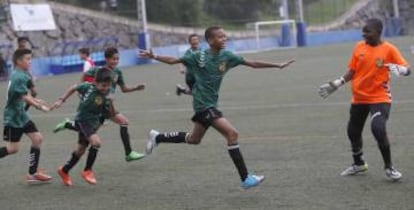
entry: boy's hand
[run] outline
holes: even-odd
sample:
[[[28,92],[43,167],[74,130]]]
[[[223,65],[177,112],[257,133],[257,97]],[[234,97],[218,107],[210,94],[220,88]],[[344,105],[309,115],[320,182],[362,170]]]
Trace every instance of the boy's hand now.
[[[135,89],[136,91],[140,91],[145,89],[146,85],[147,84],[140,84],[136,86]]]
[[[60,107],[63,103],[64,101],[62,99],[58,99],[52,106],[51,108],[52,110],[55,109],[60,108]]]
[[[139,49],[139,55],[140,57],[152,59],[156,58],[156,56],[153,52],[152,49],[146,50]]]
[[[295,62],[295,59],[292,59],[288,61],[281,64],[280,68],[282,69],[290,65],[290,64]]]

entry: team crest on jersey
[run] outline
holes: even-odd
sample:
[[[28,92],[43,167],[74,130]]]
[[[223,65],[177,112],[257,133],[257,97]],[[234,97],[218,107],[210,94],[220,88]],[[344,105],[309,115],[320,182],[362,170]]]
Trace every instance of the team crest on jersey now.
[[[98,106],[102,105],[103,101],[103,98],[100,96],[96,96],[94,99],[95,104]]]
[[[377,58],[376,61],[376,65],[378,68],[382,68],[384,65],[384,60],[380,58]]]
[[[219,65],[219,71],[223,73],[225,72],[227,68],[225,67],[227,67],[226,62],[221,62]]]
[[[117,75],[119,74],[114,74],[116,73],[112,74],[113,82],[117,83],[115,82],[117,82],[119,76]]]

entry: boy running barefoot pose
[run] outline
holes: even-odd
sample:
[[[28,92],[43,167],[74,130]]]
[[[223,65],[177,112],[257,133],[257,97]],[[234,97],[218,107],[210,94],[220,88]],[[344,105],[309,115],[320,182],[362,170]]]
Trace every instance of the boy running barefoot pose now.
[[[30,154],[29,173],[26,179],[28,183],[45,182],[51,181],[52,177],[39,171],[38,167],[40,155],[40,148],[43,137],[35,125],[31,120],[25,109],[25,105],[28,104],[39,110],[46,112],[51,110],[43,100],[34,98],[29,94],[28,83],[30,82],[31,78],[28,72],[31,64],[31,50],[27,49],[19,49],[14,52],[13,58],[14,68],[11,74],[7,92],[7,99],[6,106],[4,110],[4,127],[3,140],[7,142],[6,147],[0,147],[0,158],[13,154],[18,152],[20,145],[20,141],[23,135],[26,134],[32,142],[30,150]]]
[[[152,51],[141,51],[140,56],[153,59],[169,64],[174,64],[183,63],[194,76],[195,80],[192,93],[193,95],[193,106],[195,113],[192,119],[194,126],[192,132],[174,132],[160,133],[154,130],[150,130],[147,146],[147,154],[151,154],[154,148],[161,143],[176,143],[199,144],[210,125],[227,139],[228,152],[236,167],[240,176],[242,187],[247,189],[258,185],[263,181],[264,176],[249,174],[239,147],[238,140],[238,132],[227,119],[223,117],[222,113],[217,109],[218,95],[222,80],[224,76],[230,69],[240,65],[245,65],[254,68],[285,68],[295,60],[291,60],[283,63],[273,63],[245,60],[243,57],[235,55],[231,52],[224,49],[227,38],[223,28],[216,26],[208,28],[205,32],[205,38],[211,48],[191,54],[179,58],[155,55]]]
[[[90,184],[96,184],[96,179],[92,169],[94,163],[101,144],[101,139],[96,133],[100,125],[100,118],[103,113],[107,111],[105,110],[108,99],[107,96],[110,89],[112,78],[111,71],[103,68],[96,71],[95,81],[92,83],[82,83],[78,85],[74,85],[67,90],[65,94],[58,99],[54,104],[54,108],[59,108],[74,92],[78,92],[80,97],[80,101],[75,119],[75,125],[78,130],[78,144],[77,149],[73,152],[69,161],[58,169],[58,174],[61,176],[63,184],[71,187],[72,183],[69,172],[76,164],[89,146],[90,145],[85,168],[81,174],[82,178]]]

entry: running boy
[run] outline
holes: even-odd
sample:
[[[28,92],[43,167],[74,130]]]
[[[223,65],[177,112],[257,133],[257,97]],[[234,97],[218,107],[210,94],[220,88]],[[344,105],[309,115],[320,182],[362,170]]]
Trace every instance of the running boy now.
[[[92,169],[94,163],[101,144],[100,138],[96,133],[100,125],[100,117],[105,111],[108,98],[107,97],[110,89],[112,77],[112,72],[104,68],[97,70],[94,83],[83,83],[74,85],[67,90],[65,94],[56,101],[53,107],[58,108],[76,91],[79,93],[80,101],[75,119],[75,125],[78,129],[78,148],[73,152],[69,161],[63,166],[59,167],[58,172],[62,179],[63,184],[71,187],[72,183],[69,173],[70,169],[74,167],[89,146],[90,145],[85,167],[81,174],[82,178],[90,184],[96,184],[96,179]]]
[[[29,173],[26,179],[28,183],[45,182],[51,181],[52,177],[37,170],[40,156],[40,148],[43,137],[35,125],[31,120],[24,108],[26,103],[33,106],[37,109],[46,112],[51,110],[44,101],[34,98],[29,94],[28,95],[29,90],[27,85],[30,80],[30,76],[28,72],[31,64],[31,50],[27,49],[19,49],[14,52],[13,58],[14,68],[11,74],[7,92],[7,99],[6,106],[4,110],[4,125],[3,140],[7,142],[6,147],[0,147],[0,158],[13,154],[18,152],[21,139],[24,133],[29,137],[32,143],[30,151]]]
[[[195,81],[194,77],[190,71],[189,70],[185,70],[181,73],[185,73],[185,81],[187,85],[187,87],[184,86],[180,84],[177,84],[176,89],[176,93],[179,97],[181,94],[190,95],[192,94],[191,91]],[[190,48],[185,52],[184,56],[186,56],[190,54],[195,53],[201,50],[199,46],[199,36],[196,34],[192,34],[188,36],[188,41],[190,45]]]
[[[30,43],[30,41],[28,37],[18,37],[17,42],[18,48],[16,49],[30,49],[29,45]],[[35,88],[35,84],[33,75],[28,71],[30,78],[30,79],[27,84],[29,90],[32,97],[36,97],[37,96],[37,92]],[[26,112],[30,107],[30,104],[26,104],[25,108]]]
[[[195,82],[193,88],[193,106],[195,113],[192,119],[194,126],[192,132],[176,132],[160,133],[152,129],[149,134],[149,140],[147,144],[147,154],[150,154],[157,145],[163,143],[176,143],[199,144],[209,127],[211,126],[223,135],[227,141],[229,155],[233,161],[237,169],[241,179],[241,186],[245,189],[259,185],[264,178],[264,176],[249,174],[240,151],[238,141],[238,132],[228,120],[223,117],[222,113],[217,109],[218,95],[222,80],[224,76],[230,69],[240,65],[245,65],[254,68],[284,68],[295,61],[291,60],[283,63],[272,63],[256,61],[249,61],[240,56],[235,55],[231,52],[224,49],[227,39],[223,28],[216,26],[208,28],[205,32],[205,37],[211,49],[201,51],[179,58],[155,55],[152,51],[141,51],[140,56],[153,59],[169,64],[174,64],[183,63],[187,68],[195,77]]]
[[[384,168],[386,176],[392,180],[401,180],[402,174],[394,168],[391,159],[391,154],[389,141],[386,130],[386,123],[389,117],[392,99],[389,84],[391,72],[399,76],[408,76],[410,73],[407,62],[396,47],[390,43],[381,39],[381,35],[383,27],[382,22],[378,19],[369,19],[366,23],[362,30],[364,40],[357,43],[352,54],[349,64],[349,71],[339,78],[321,86],[319,92],[320,96],[324,98],[327,97],[347,82],[352,81],[352,100],[350,110],[350,118],[347,131],[352,150],[353,164],[341,173],[342,176],[353,175],[368,171],[368,165],[363,158],[362,142],[362,133],[365,122],[369,114],[371,115],[371,130],[376,140],[384,162]]]
[[[145,89],[145,84],[139,84],[134,87],[130,87],[126,86],[123,76],[122,72],[117,66],[119,62],[119,53],[116,48],[110,47],[105,50],[105,54],[106,68],[110,70],[112,74],[112,79],[110,93],[112,98],[114,93],[115,95],[116,87],[120,86],[122,92],[126,93],[143,90]],[[124,115],[117,111],[113,116],[103,116],[110,119],[114,122],[120,125],[120,134],[122,142],[124,147],[125,153],[125,158],[127,162],[131,161],[138,160],[144,157],[144,155],[131,150],[130,137],[128,130],[128,119]],[[54,131],[57,132],[66,128],[73,129],[73,122],[72,122],[67,119],[57,125]],[[91,68],[88,72],[84,73],[84,78],[87,76],[93,76],[96,74],[97,68]]]

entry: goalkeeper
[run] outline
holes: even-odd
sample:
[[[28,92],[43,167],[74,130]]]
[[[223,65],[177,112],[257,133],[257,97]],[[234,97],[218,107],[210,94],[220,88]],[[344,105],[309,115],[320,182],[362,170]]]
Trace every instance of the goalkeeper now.
[[[402,56],[398,49],[389,42],[381,40],[381,35],[383,27],[382,22],[378,19],[368,19],[362,30],[364,40],[357,43],[351,56],[349,64],[349,71],[339,78],[319,87],[319,93],[321,97],[326,98],[344,84],[351,81],[352,97],[350,112],[350,119],[348,123],[347,133],[351,143],[353,160],[353,164],[341,173],[342,176],[352,175],[363,172],[368,171],[368,164],[363,160],[362,139],[362,133],[365,122],[369,114],[370,114],[372,132],[378,144],[379,149],[383,158],[385,173],[388,178],[392,180],[401,180],[402,174],[394,168],[391,159],[390,146],[386,130],[386,123],[389,117],[390,109],[392,100],[389,83],[390,79],[390,72],[398,76],[408,76],[410,72],[407,61]]]

